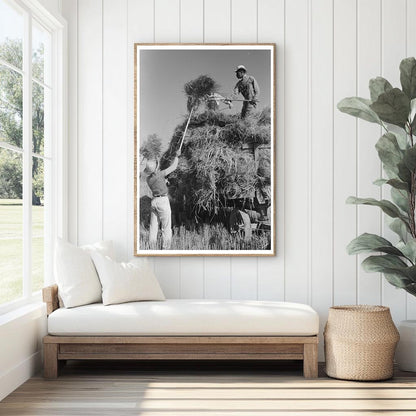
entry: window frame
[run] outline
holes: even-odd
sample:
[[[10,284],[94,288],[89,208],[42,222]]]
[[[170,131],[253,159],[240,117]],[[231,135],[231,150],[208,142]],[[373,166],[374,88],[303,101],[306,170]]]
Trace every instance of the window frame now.
[[[45,178],[45,186],[48,179],[50,196],[48,216],[49,221],[44,223],[45,231],[49,237],[44,239],[44,286],[54,283],[53,268],[53,253],[54,243],[57,237],[67,238],[68,232],[67,193],[68,186],[67,161],[67,63],[67,24],[65,20],[44,8],[37,0],[14,0],[13,3],[24,12],[23,65],[21,72],[23,76],[23,142],[22,149],[3,143],[0,147],[21,153],[23,157],[23,274],[23,293],[21,298],[0,305],[0,315],[7,313],[29,303],[41,301],[40,290],[32,294],[32,157],[39,157],[51,164],[49,179]],[[51,77],[49,85],[51,94],[50,105],[51,118],[50,137],[50,155],[42,155],[32,152],[32,85],[33,81],[32,66],[32,25],[33,19],[51,34],[50,54],[51,62]]]

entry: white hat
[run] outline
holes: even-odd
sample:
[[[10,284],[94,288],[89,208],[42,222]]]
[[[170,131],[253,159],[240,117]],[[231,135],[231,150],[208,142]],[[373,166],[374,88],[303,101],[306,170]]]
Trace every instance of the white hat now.
[[[244,65],[240,65],[236,68],[235,72],[238,72],[240,70],[245,70],[243,71],[247,72],[247,70],[245,66]]]
[[[149,159],[151,160],[147,160],[145,170],[144,168],[144,172],[148,174],[152,173],[156,170],[157,166],[157,161],[153,159]]]

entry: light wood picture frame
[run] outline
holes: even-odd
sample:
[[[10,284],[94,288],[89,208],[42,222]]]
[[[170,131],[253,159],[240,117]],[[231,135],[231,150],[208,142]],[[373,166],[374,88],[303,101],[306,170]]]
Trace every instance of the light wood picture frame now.
[[[274,256],[276,252],[276,155],[275,44],[147,44],[135,43],[134,49],[134,256]]]

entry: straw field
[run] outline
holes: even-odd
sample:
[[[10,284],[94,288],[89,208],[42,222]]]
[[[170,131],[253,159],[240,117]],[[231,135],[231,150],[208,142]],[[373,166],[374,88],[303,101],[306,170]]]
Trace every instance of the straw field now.
[[[267,249],[270,239],[269,234],[262,232],[253,234],[252,238],[248,241],[245,241],[244,234],[240,233],[231,234],[223,224],[219,223],[215,224],[203,224],[200,226],[188,230],[185,226],[173,227],[173,234],[171,250],[263,250]],[[149,233],[148,229],[142,226],[140,230],[140,250],[149,250]],[[162,250],[162,237],[159,231],[157,250]]]

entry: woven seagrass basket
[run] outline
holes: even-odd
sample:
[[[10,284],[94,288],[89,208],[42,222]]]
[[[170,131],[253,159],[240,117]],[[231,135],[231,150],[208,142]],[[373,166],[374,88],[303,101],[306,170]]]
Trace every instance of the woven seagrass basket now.
[[[328,320],[324,332],[326,369],[327,375],[334,378],[349,380],[384,380],[393,377],[393,362],[395,349],[399,340],[399,333],[392,320],[389,308],[383,306],[354,305],[350,306],[338,306],[329,308]]]

